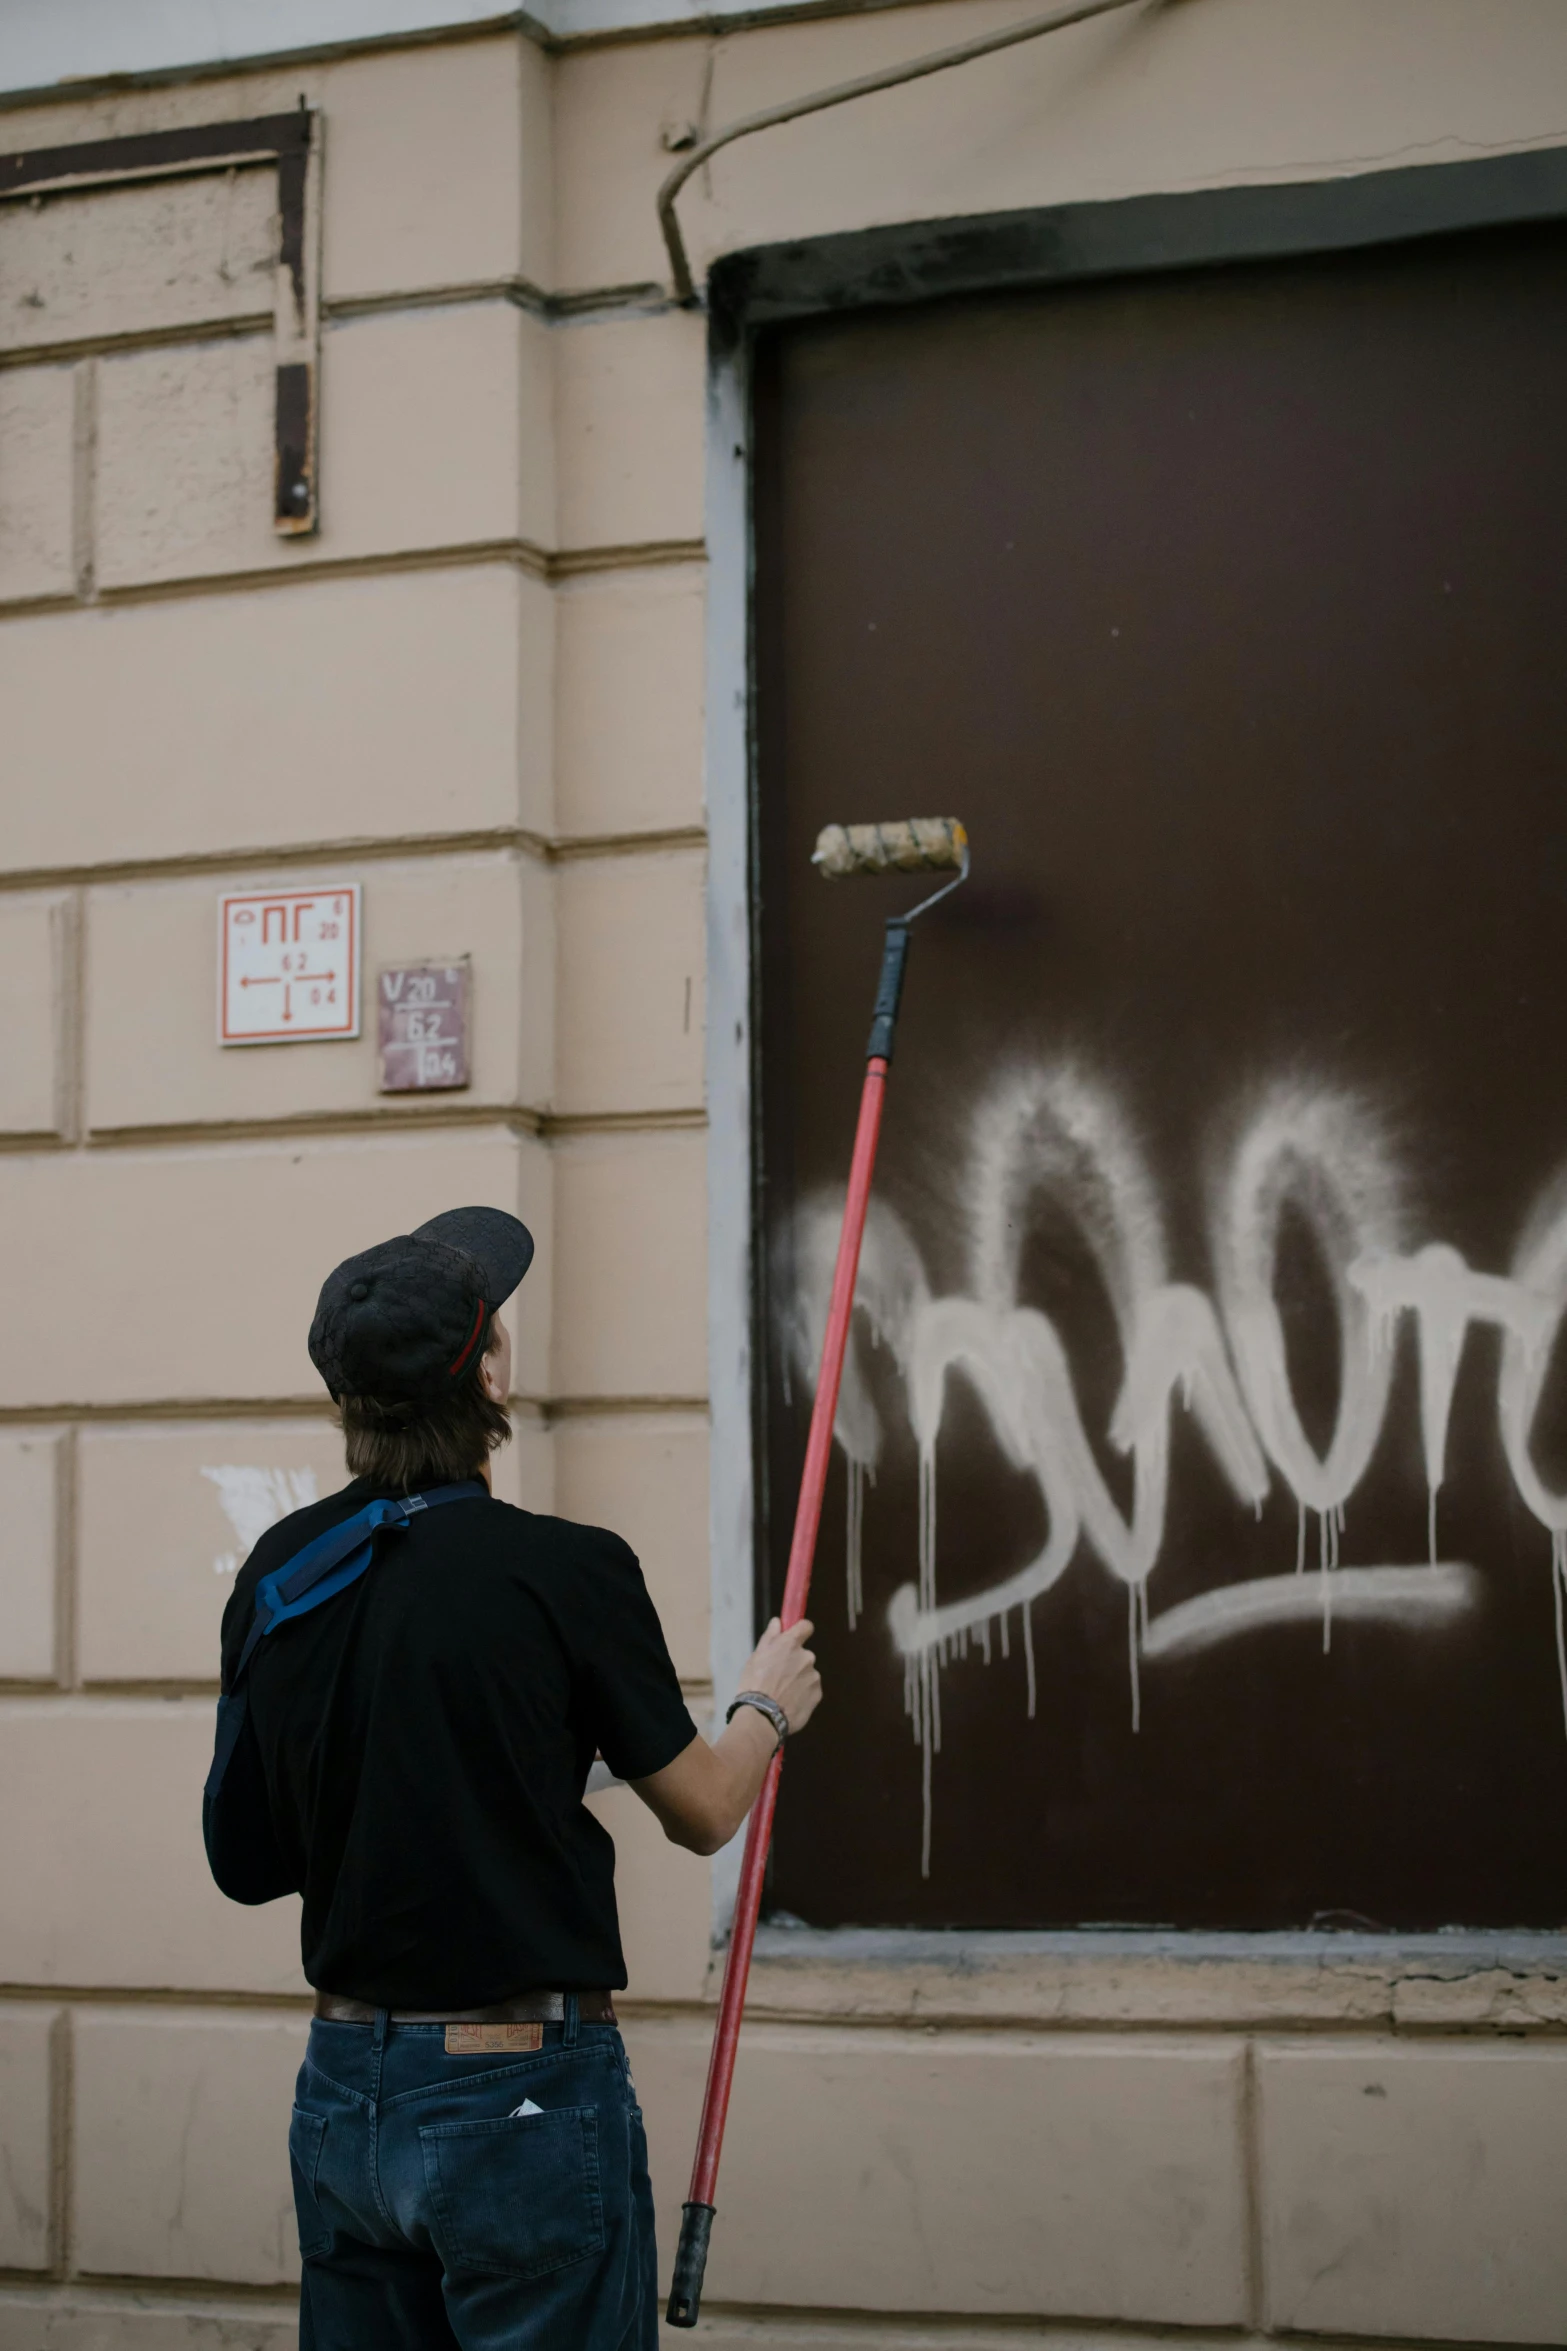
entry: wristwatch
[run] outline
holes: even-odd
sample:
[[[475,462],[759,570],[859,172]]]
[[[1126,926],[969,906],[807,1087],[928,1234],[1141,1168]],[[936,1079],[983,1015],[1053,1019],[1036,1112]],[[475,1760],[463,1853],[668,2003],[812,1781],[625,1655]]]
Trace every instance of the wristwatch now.
[[[789,1734],[789,1723],[783,1708],[769,1694],[749,1690],[738,1693],[727,1709],[725,1720],[727,1725],[741,1707],[750,1707],[764,1715],[772,1725],[777,1735],[777,1750],[781,1750]]]

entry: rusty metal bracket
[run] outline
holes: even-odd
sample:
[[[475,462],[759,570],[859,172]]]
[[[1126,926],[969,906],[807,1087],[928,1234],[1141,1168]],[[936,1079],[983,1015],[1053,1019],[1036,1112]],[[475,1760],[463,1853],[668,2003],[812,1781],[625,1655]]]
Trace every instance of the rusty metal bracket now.
[[[275,271],[276,369],[274,527],[281,535],[307,535],[317,530],[319,517],[318,450],[322,115],[302,101],[296,112],[0,154],[0,200],[103,190],[146,180],[188,177],[238,166],[276,164],[278,185],[279,237]]]

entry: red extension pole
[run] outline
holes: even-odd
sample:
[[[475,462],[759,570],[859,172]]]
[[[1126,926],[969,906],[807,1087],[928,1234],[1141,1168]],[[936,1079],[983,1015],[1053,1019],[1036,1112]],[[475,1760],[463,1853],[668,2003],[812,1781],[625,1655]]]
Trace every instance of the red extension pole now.
[[[864,1079],[847,1198],[832,1287],[820,1375],[816,1389],[781,1611],[781,1625],[787,1630],[804,1616],[806,1609],[882,1113],[888,1064],[878,1057],[869,1062]],[[781,1748],[769,1769],[750,1817],[690,2192],[691,2203],[712,2205],[783,1757]]]
[[[783,1758],[781,1749],[772,1762],[750,1816],[694,2164],[666,2316],[674,2326],[695,2326],[714,2208],[714,2197]],[[805,1615],[884,1103],[888,1064],[885,1054],[872,1054],[866,1069],[818,1382],[816,1388],[781,1611],[781,1623],[786,1630]],[[890,1047],[908,933],[889,923],[888,966],[896,958],[886,1044]],[[884,965],[883,998],[888,986],[888,967]],[[878,997],[878,1028],[884,1004]]]

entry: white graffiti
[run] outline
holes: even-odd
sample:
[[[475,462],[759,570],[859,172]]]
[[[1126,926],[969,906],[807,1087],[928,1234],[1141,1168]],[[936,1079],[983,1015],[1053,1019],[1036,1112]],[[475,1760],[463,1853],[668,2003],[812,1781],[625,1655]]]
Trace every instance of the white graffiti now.
[[[295,1469],[232,1464],[201,1468],[201,1476],[216,1485],[221,1503],[238,1540],[238,1552],[222,1552],[213,1560],[213,1573],[220,1576],[235,1574],[262,1534],[285,1516],[318,1500],[315,1471],[309,1467]]]
[[[1126,1588],[1132,1728],[1140,1727],[1142,1665],[1196,1652],[1264,1625],[1311,1620],[1330,1650],[1335,1616],[1435,1629],[1458,1620],[1480,1595],[1474,1566],[1438,1558],[1438,1513],[1455,1385],[1470,1328],[1490,1324],[1503,1336],[1497,1399],[1499,1441],[1519,1495],[1549,1535],[1557,1658],[1567,1719],[1567,1498],[1544,1485],[1531,1455],[1532,1434],[1567,1297],[1567,1170],[1530,1215],[1508,1276],[1479,1272],[1443,1242],[1412,1247],[1405,1184],[1391,1133],[1370,1103],[1335,1088],[1280,1084],[1251,1108],[1209,1189],[1209,1244],[1217,1297],[1172,1279],[1161,1204],[1133,1125],[1102,1079],[1069,1064],[1011,1072],[994,1085],[972,1123],[962,1198],[968,1275],[963,1293],[934,1297],[918,1246],[895,1210],[877,1200],[868,1221],[834,1435],[848,1468],[847,1603],[851,1629],[862,1615],[864,1494],[884,1455],[885,1433],[864,1348],[885,1348],[899,1373],[918,1460],[917,1576],[892,1596],[887,1619],[905,1675],[905,1703],[923,1759],[922,1872],[930,1870],[932,1757],[940,1750],[940,1671],[969,1652],[1010,1654],[1010,1614],[1019,1611],[1030,1717],[1037,1705],[1032,1606],[1085,1553]],[[1047,1521],[1042,1548],[1002,1581],[945,1603],[938,1597],[937,1454],[950,1376],[959,1372],[984,1405],[1002,1455],[1037,1482]],[[1175,1404],[1191,1416],[1238,1503],[1259,1517],[1276,1475],[1298,1507],[1294,1570],[1227,1584],[1153,1614],[1148,1595],[1164,1542]],[[1095,1261],[1114,1315],[1122,1372],[1107,1438],[1132,1468],[1129,1512],[1112,1496],[1084,1427],[1067,1352],[1050,1316],[1018,1301],[1033,1206],[1046,1197],[1069,1215]],[[1416,1336],[1427,1507],[1424,1563],[1343,1565],[1346,1508],[1375,1455],[1386,1419],[1400,1327],[1407,1316]],[[1286,1212],[1308,1225],[1332,1288],[1339,1342],[1338,1401],[1332,1435],[1319,1453],[1304,1428],[1292,1388],[1276,1285]],[[842,1197],[808,1201],[795,1224],[787,1356],[807,1383],[817,1373]],[[1316,1575],[1306,1578],[1309,1517],[1317,1518]]]

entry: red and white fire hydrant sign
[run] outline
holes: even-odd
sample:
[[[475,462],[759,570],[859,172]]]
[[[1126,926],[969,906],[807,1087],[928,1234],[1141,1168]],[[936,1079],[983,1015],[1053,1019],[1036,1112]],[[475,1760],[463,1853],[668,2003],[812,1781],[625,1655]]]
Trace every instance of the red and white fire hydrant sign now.
[[[460,1089],[469,1085],[469,1022],[470,962],[465,956],[447,963],[389,967],[380,971],[377,998],[381,1092]]]
[[[345,884],[220,896],[219,905],[218,1039],[221,1045],[233,1045],[357,1038],[360,1031],[360,884]]]

